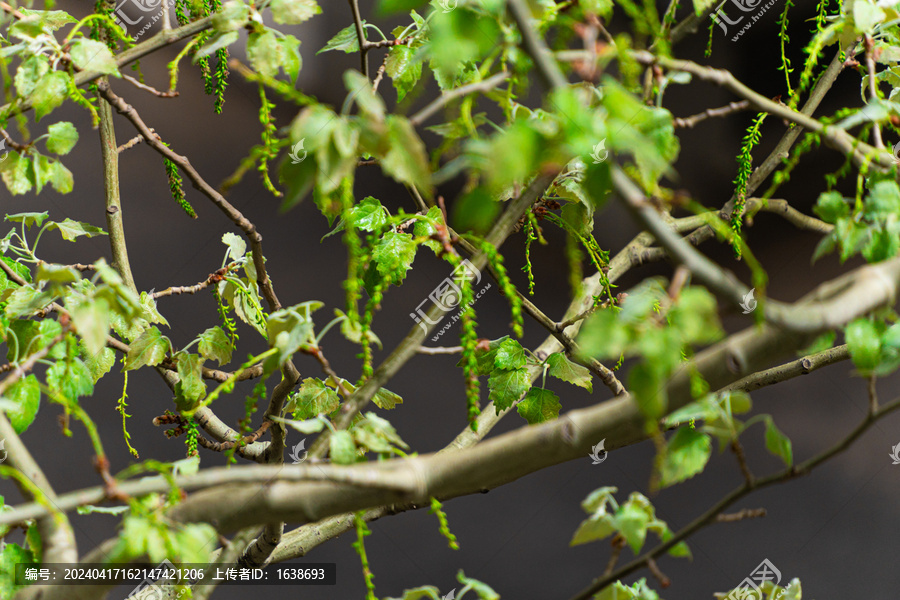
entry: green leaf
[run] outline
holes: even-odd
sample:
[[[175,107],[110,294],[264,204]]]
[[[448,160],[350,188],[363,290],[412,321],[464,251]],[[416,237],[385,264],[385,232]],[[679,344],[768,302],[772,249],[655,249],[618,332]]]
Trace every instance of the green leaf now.
[[[850,207],[839,192],[833,191],[830,191],[821,193],[812,211],[826,222],[833,224],[840,218],[848,216],[850,212]]]
[[[525,367],[512,370],[495,370],[491,375],[488,382],[490,392],[489,397],[494,403],[497,414],[511,407],[513,403],[525,394],[531,386],[528,371]]]
[[[870,33],[874,30],[875,26],[882,22],[886,16],[884,11],[873,2],[869,2],[865,0],[858,0],[852,4],[853,23],[857,32],[865,34]]]
[[[31,98],[33,106],[35,110],[36,121],[38,121],[57,107],[61,105],[68,96],[69,77],[66,73],[59,71],[51,71],[43,76],[36,86]]]
[[[579,0],[579,3],[584,11],[600,16],[604,18],[608,18],[612,15],[613,4],[612,0]],[[694,6],[698,16],[702,13],[705,8],[713,5],[716,0],[694,0]],[[701,4],[706,1],[706,6],[698,10],[698,4]]]
[[[874,263],[886,260],[892,258],[897,255],[900,250],[900,238],[895,234],[883,228],[880,228],[872,232],[872,235],[868,242],[862,247],[862,254],[868,263]]]
[[[277,40],[282,49],[283,59],[282,57],[281,67],[292,83],[296,84],[302,65],[302,59],[299,48],[301,42],[295,37],[291,35],[285,34]]]
[[[359,42],[356,27],[353,23],[338,32],[335,36],[328,41],[325,46],[316,53],[317,55],[327,51],[338,50],[348,53],[354,53],[359,51]],[[362,19],[361,24],[365,27],[366,21]]]
[[[602,359],[617,358],[621,355],[629,341],[629,333],[623,322],[616,317],[615,309],[602,309],[595,313],[587,319],[578,336],[578,342],[586,356],[595,357]]]
[[[362,113],[371,117],[379,121],[383,121],[385,114],[385,106],[383,101],[377,94],[368,78],[358,71],[354,70],[347,70],[344,74],[343,80],[346,88]]]
[[[47,150],[54,153],[62,155],[68,154],[78,141],[79,137],[78,132],[72,123],[64,121],[49,126],[48,130],[49,136],[46,142]]]
[[[30,160],[14,151],[10,151],[4,161],[0,162],[0,176],[11,195],[19,195],[27,193],[32,187],[32,182],[28,175],[30,167]]]
[[[172,348],[171,341],[166,337],[154,326],[151,326],[141,334],[139,338],[132,343],[125,362],[124,370],[127,371],[137,369],[146,365],[155,366],[164,360],[168,351]]]
[[[57,228],[65,241],[73,241],[78,237],[82,236],[93,237],[108,234],[100,228],[86,223],[71,220],[70,218],[66,218],[64,221],[51,224],[49,228]]]
[[[45,291],[43,292],[31,286],[24,286],[16,289],[7,299],[7,304],[5,310],[6,316],[10,318],[18,318],[26,316],[30,316],[35,312],[45,307],[55,299],[55,295]]]
[[[389,410],[395,408],[396,404],[403,403],[402,397],[395,393],[385,388],[380,388],[373,397],[372,400],[375,405],[382,409]]]
[[[670,325],[676,329],[685,343],[711,343],[721,338],[723,334],[719,324],[715,297],[703,287],[691,286],[682,290],[674,306],[667,315]]]
[[[634,366],[629,373],[628,380],[628,387],[634,400],[644,415],[652,419],[660,418],[665,412],[667,405],[667,393],[664,380],[657,369],[646,363],[642,362]]]
[[[517,406],[518,413],[530,424],[535,424],[540,423],[558,418],[561,407],[558,396],[550,390],[535,387],[531,387],[523,399]]]
[[[215,30],[221,32],[237,31],[249,22],[250,16],[250,7],[242,0],[230,0],[224,3],[221,10],[213,15],[212,23]]]
[[[84,342],[87,350],[92,356],[98,353],[106,346],[106,340],[110,327],[109,305],[106,300],[101,298],[82,302],[71,308],[70,313],[77,332]]]
[[[15,404],[16,408],[6,410],[6,415],[17,434],[23,433],[35,419],[40,403],[40,384],[35,375],[31,374],[18,381],[9,388],[4,397]]]
[[[461,569],[457,575],[457,579],[462,585],[467,587],[476,593],[479,600],[500,600],[500,595],[486,584],[477,580],[465,576],[463,571]]]
[[[703,471],[711,455],[711,444],[709,436],[689,427],[681,427],[668,442],[661,468],[661,486],[666,487],[690,478]]]
[[[455,202],[453,206],[451,220],[455,229],[461,232],[471,231],[477,234],[484,234],[490,229],[501,210],[502,204],[494,199],[484,187],[477,187]]]
[[[277,75],[284,58],[282,47],[279,43],[274,32],[267,30],[260,33],[251,33],[248,38],[247,47],[247,56],[255,70],[264,76],[273,78]]]
[[[219,366],[225,365],[231,361],[233,349],[233,346],[225,332],[218,326],[214,326],[200,334],[198,351],[205,359],[217,361]]]
[[[414,225],[413,232],[414,236],[418,238],[428,238],[437,235],[438,231],[436,226],[432,222],[443,224],[443,216],[440,208],[436,206],[432,206],[425,215],[430,220],[421,219],[417,219]],[[437,255],[440,253],[442,248],[440,242],[432,239],[421,242],[431,249]]]
[[[789,438],[775,426],[774,421],[770,418],[766,419],[765,444],[768,451],[781,458],[787,467],[791,467],[793,463],[792,450],[792,444]]]
[[[378,232],[389,222],[385,210],[379,201],[375,198],[371,196],[367,196],[349,211],[354,226],[358,229],[370,232]]]
[[[392,425],[386,420],[371,412],[367,412],[364,418],[353,426],[350,431],[356,443],[374,452],[385,453],[395,453],[394,445],[408,450],[408,445],[401,439]]]
[[[398,96],[397,101],[401,102],[404,98],[415,86],[421,77],[422,69],[422,62],[415,57],[416,51],[407,44],[391,47],[385,62],[385,70],[392,80]]]
[[[19,563],[24,563],[30,566],[37,566],[33,553],[29,550],[23,548],[15,543],[9,543],[4,545],[0,554],[0,597],[5,598],[11,598],[15,595],[16,591],[26,586],[15,584],[15,566]]]
[[[437,587],[431,586],[416,587],[418,588],[404,590],[401,598],[385,598],[385,600],[443,600]]]
[[[330,456],[334,464],[345,465],[356,463],[358,456],[356,446],[353,440],[351,433],[343,430],[339,430],[332,433],[330,437]]]
[[[83,361],[91,374],[92,381],[96,384],[104,375],[110,371],[116,360],[115,352],[111,348],[105,347],[99,351],[96,355],[90,355],[85,352],[82,357]]]
[[[61,194],[69,194],[73,189],[74,182],[72,173],[59,161],[53,160],[50,163],[49,182],[56,191]]]
[[[340,400],[337,394],[333,389],[328,387],[320,380],[313,378],[307,378],[302,383],[297,393],[292,396],[286,406],[287,410],[292,411],[295,419],[303,420],[310,419],[319,414],[328,414],[340,407]]]
[[[865,318],[860,318],[847,325],[844,332],[847,345],[854,365],[861,370],[868,371],[875,368],[878,363],[881,350],[881,340],[876,325],[871,321]]]
[[[49,59],[42,55],[30,55],[19,66],[16,72],[14,82],[19,96],[24,98],[30,96],[34,90],[39,80],[50,70]]]
[[[358,320],[353,323],[340,309],[335,309],[335,313],[337,317],[342,317],[340,328],[341,334],[348,340],[357,344],[362,344],[363,336],[363,329],[361,324]],[[382,344],[379,338],[370,328],[365,331],[365,336],[369,343],[375,345],[381,350]]]
[[[316,14],[320,14],[322,10],[315,0],[273,0],[268,7],[271,9],[273,20],[279,24],[289,24],[293,25],[302,23],[310,19]]]
[[[604,539],[617,531],[617,529],[614,517],[604,510],[598,512],[582,522],[579,526],[569,544],[571,546],[579,545],[593,541]]]
[[[82,70],[93,71],[108,75],[121,76],[114,56],[105,43],[85,38],[79,38],[73,41],[69,53],[74,65]]]
[[[494,366],[499,369],[517,369],[526,365],[526,359],[525,350],[518,341],[511,339],[506,339],[498,347],[495,355]]]
[[[246,255],[247,245],[243,238],[231,232],[226,232],[222,237],[222,241],[228,248],[226,260],[235,261],[242,259]]]
[[[48,386],[71,401],[75,401],[78,397],[91,395],[93,391],[93,380],[91,372],[79,358],[71,358],[66,360],[60,360],[53,364],[46,372],[46,381]]]
[[[583,366],[570,361],[561,351],[550,355],[547,359],[547,363],[549,366],[548,373],[552,376],[592,392],[592,376],[590,370]]]
[[[619,530],[635,554],[638,555],[645,541],[646,537],[647,528],[650,522],[650,518],[644,508],[631,500],[629,500],[616,512],[616,523]]]
[[[40,227],[44,221],[48,218],[48,212],[24,212],[5,216],[5,220],[11,222],[21,223],[28,229],[35,225]]]
[[[202,367],[203,361],[200,356],[196,354],[186,353],[182,351],[175,354],[174,358],[176,362],[179,379],[175,389],[176,393],[180,399],[184,399],[188,401],[188,407],[194,406],[196,401],[202,399],[206,394],[206,385],[202,377]]]
[[[425,146],[407,118],[395,115],[389,115],[386,119],[388,130],[386,143],[389,150],[380,161],[383,171],[400,183],[415,185],[424,196],[431,197],[430,173]]]
[[[396,285],[400,285],[404,281],[407,272],[411,267],[415,258],[416,246],[413,236],[410,234],[388,231],[375,246],[372,252],[373,258],[377,265],[377,269],[380,274]]]
[[[490,375],[495,369],[495,362],[496,354],[501,344],[510,337],[504,336],[498,339],[490,341],[487,348],[477,347],[475,352],[478,376],[483,376]],[[464,366],[465,358],[463,358],[455,365],[460,368]]]

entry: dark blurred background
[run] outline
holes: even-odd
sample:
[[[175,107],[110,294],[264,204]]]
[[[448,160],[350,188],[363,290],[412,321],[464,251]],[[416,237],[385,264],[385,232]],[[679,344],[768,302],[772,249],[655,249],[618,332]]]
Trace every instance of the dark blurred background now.
[[[578,503],[597,486],[618,486],[620,502],[635,490],[647,494],[654,447],[645,443],[617,450],[600,466],[585,458],[534,474],[486,494],[456,499],[444,505],[461,550],[448,550],[435,517],[421,510],[374,522],[366,543],[379,597],[400,596],[404,589],[432,583],[444,594],[458,587],[457,570],[490,584],[505,599],[567,599],[604,570],[610,550],[606,541],[570,548],[568,542],[584,517]],[[895,597],[900,574],[885,568],[898,548],[891,511],[900,485],[887,454],[900,439],[900,416],[882,420],[847,451],[804,478],[751,494],[729,509],[766,507],[766,518],[710,526],[688,539],[694,560],[663,558],[658,564],[673,582],[663,591],[646,571],[639,573],[667,599],[707,598],[736,586],[766,557],[782,572],[782,583],[799,576],[806,598]],[[222,233],[237,230],[220,212],[186,184],[187,195],[201,218],[189,220],[170,197],[161,158],[143,144],[121,154],[121,194],[132,267],[139,290],[198,283],[222,263]],[[197,70],[183,61],[176,99],[159,99],[115,79],[112,89],[138,108],[145,121],[215,186],[225,179],[260,138],[258,89],[232,73],[223,115],[216,116]],[[284,305],[319,299],[327,306],[316,315],[320,328],[343,303],[344,250],[337,235],[320,242],[329,225],[310,200],[284,214],[252,170],[227,196],[261,231],[270,274]],[[865,384],[845,362],[753,394],[755,412],[773,413],[779,427],[792,439],[796,463],[826,449],[866,414]],[[387,387],[404,397],[404,404],[386,415],[413,449],[423,454],[441,449],[466,426],[464,387],[454,356],[419,356],[410,361]],[[754,113],[742,112],[682,131],[677,184],[706,206],[719,208],[732,194],[740,140]],[[70,217],[106,227],[98,136],[85,112],[69,101],[31,131],[38,136],[50,121],[72,120],[83,136],[64,162],[75,175],[75,192],[65,197],[46,189],[40,198],[2,196],[4,213],[49,209],[52,220]],[[817,236],[797,231],[773,215],[760,214],[747,236],[770,277],[769,295],[789,302],[857,263],[839,264],[834,256],[810,263]],[[752,88],[771,98],[785,93],[776,20],[781,2],[735,42],[715,30],[712,56],[705,58],[706,32],[700,32],[676,47],[676,55],[728,70]],[[301,26],[283,28],[302,40],[303,67],[297,87],[338,109],[345,98],[340,73],[359,66],[358,55],[332,52],[314,56],[331,36],[352,22],[347,2],[322,2],[324,13]],[[72,438],[63,437],[57,423],[58,407],[45,403],[34,425],[22,436],[59,493],[99,484],[87,435],[74,423]],[[703,474],[652,497],[659,517],[677,531],[742,481],[734,456],[715,453]],[[129,378],[129,431],[142,459],[174,460],[184,457],[184,443],[168,439],[150,421],[173,405],[170,392],[154,372],[144,369]],[[272,598],[363,599],[364,587],[359,561],[347,535],[317,547],[304,561],[337,563],[338,583],[332,587],[221,588],[214,597],[228,600],[258,593]],[[412,326],[408,315],[446,275],[447,267],[428,252],[420,252],[405,286],[389,290],[373,326],[386,348],[375,353],[378,363]],[[553,318],[562,316],[569,292],[561,237],[547,229],[552,244],[533,249],[537,304]],[[105,377],[82,405],[98,424],[115,473],[130,464],[115,406],[123,381],[118,373]],[[218,321],[210,294],[161,298],[158,307],[172,325],[167,333],[178,348]],[[823,175],[840,167],[843,157],[825,148],[805,159],[778,195],[807,213],[823,186]],[[665,104],[678,118],[738,99],[714,85],[698,82],[668,88]],[[40,246],[45,261],[90,262],[110,254],[106,237],[64,243],[50,233]],[[356,196],[374,195],[391,209],[416,210],[405,189],[382,176],[376,166],[359,169]],[[614,201],[596,220],[595,234],[602,247],[617,252],[638,230]],[[480,336],[494,339],[508,333],[509,307],[493,292],[478,301]],[[116,517],[72,515],[81,554],[115,533]],[[816,5],[806,2],[791,10],[789,55],[799,68]],[[355,348],[333,331],[322,344],[334,368],[352,381],[360,371]],[[756,424],[742,436],[752,470],[759,476],[780,469],[780,462],[764,450],[762,426]],[[816,116],[832,114],[839,106],[860,106],[859,76],[848,68]],[[167,87],[166,65],[184,44],[176,44],[140,61],[146,81],[160,89]],[[610,393],[597,381],[594,394],[553,381],[565,411],[603,401]],[[512,236],[502,249],[515,281],[523,286],[523,235]],[[757,165],[785,131],[785,124],[770,117],[755,155]],[[703,250],[749,282],[748,272],[726,248],[709,241]],[[216,402],[216,412],[233,426],[243,413],[241,393]],[[619,283],[623,291],[650,274],[671,274],[669,264],[635,269]],[[363,17],[388,31],[405,19],[377,19],[371,0],[361,1]],[[238,358],[265,347],[243,324]],[[535,347],[547,334],[526,316],[524,346]],[[318,365],[306,356],[296,360],[303,377],[320,377]],[[751,325],[751,319],[734,313],[723,316],[729,332]],[[119,144],[136,135],[129,122],[115,117]],[[92,9],[88,2],[59,2],[59,6],[80,17]],[[279,102],[277,125],[287,126],[298,110]],[[23,500],[9,481],[0,481],[0,491],[11,505]],[[898,394],[896,376],[878,383],[883,400]],[[525,425],[515,413],[502,421],[492,436]],[[435,97],[439,90],[431,79],[412,110]],[[202,467],[223,464],[222,456],[201,449]],[[391,107],[397,98],[387,78],[379,89]],[[451,203],[459,189],[456,181],[439,190]],[[430,149],[440,142],[436,134],[419,130]],[[383,50],[370,53],[372,73],[380,65]],[[618,13],[609,27],[615,32],[628,26]],[[244,62],[243,41],[230,48]],[[835,50],[828,47],[819,63],[827,64]],[[455,329],[441,343],[452,346]],[[658,543],[651,533],[645,549]],[[301,438],[291,432],[289,446]],[[620,563],[632,558],[626,548]]]

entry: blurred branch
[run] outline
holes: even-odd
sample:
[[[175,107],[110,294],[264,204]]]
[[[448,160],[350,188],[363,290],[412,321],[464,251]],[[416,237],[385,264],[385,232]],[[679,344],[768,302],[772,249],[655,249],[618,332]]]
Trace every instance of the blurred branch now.
[[[721,515],[722,510],[753,491],[778,483],[783,483],[793,478],[808,474],[816,467],[848,448],[857,439],[875,422],[900,407],[900,397],[873,413],[869,414],[844,438],[829,449],[798,465],[787,468],[776,474],[745,483],[725,496],[705,513],[677,532],[668,540],[614,572],[594,580],[589,586],[571,598],[571,600],[587,600],[606,587],[636,571],[706,525],[712,522],[728,522],[739,519],[732,517]],[[762,516],[758,511],[741,511],[747,516]]]

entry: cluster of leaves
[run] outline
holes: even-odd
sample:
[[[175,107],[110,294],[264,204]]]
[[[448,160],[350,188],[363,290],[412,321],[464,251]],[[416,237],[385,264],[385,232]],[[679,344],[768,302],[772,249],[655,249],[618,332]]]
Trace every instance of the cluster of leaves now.
[[[638,356],[641,360],[630,369],[626,387],[644,414],[652,420],[664,415],[668,404],[665,383],[682,363],[692,344],[705,344],[718,340],[722,334],[718,321],[715,298],[704,288],[693,286],[683,288],[675,299],[670,298],[659,280],[649,279],[642,282],[620,305],[600,310],[588,318],[579,336],[579,343],[585,355],[605,359],[618,359],[623,356]]]
[[[900,188],[895,180],[891,179],[875,182],[864,198],[855,200],[844,198],[840,192],[828,191],[821,194],[813,210],[822,220],[834,225],[833,231],[822,239],[814,254],[814,259],[838,249],[842,263],[859,252],[870,263],[879,262],[896,256],[900,247]]]
[[[861,318],[853,321],[844,328],[844,337],[849,349],[852,361],[862,375],[867,376],[884,376],[894,372],[900,367],[900,323],[895,322],[888,327],[887,321],[897,321],[896,315],[892,313],[876,315],[871,318]]]
[[[667,443],[660,470],[662,487],[669,486],[692,477],[704,469],[711,455],[711,436],[717,437],[720,453],[731,446],[746,429],[757,422],[763,422],[765,427],[765,445],[768,451],[779,458],[789,467],[793,464],[792,442],[777,428],[771,415],[758,413],[743,423],[733,415],[749,412],[752,405],[749,395],[738,390],[719,394],[708,395],[668,414],[662,422],[667,428],[702,421],[702,426],[690,426],[680,427]]]
[[[15,586],[15,570],[17,564],[23,564],[27,566],[39,565],[41,561],[43,544],[35,521],[28,521],[25,533],[25,546],[14,543],[4,543],[3,538],[11,532],[10,526],[0,525],[0,597],[7,598],[12,598],[18,590],[25,586]],[[4,498],[0,495],[0,512],[11,510],[12,507],[5,505]]]
[[[462,600],[469,591],[474,592],[475,596],[470,596],[470,598],[478,598],[478,600],[499,600],[501,596],[489,586],[482,582],[465,576],[461,569],[457,575],[457,579],[462,586],[457,594],[454,596],[455,600]],[[451,596],[450,594],[441,596],[439,589],[431,585],[405,590],[401,598],[385,598],[385,600],[442,600]]]
[[[656,517],[654,505],[640,492],[632,492],[627,501],[620,505],[614,498],[614,494],[619,490],[615,487],[606,486],[593,491],[581,504],[584,511],[590,516],[580,524],[569,544],[573,546],[604,539],[615,534],[620,535],[636,555],[640,553],[649,531],[655,533],[662,543],[670,540],[673,534],[667,524]],[[685,542],[678,542],[667,553],[674,557],[691,557],[691,553]]]
[[[558,379],[592,391],[592,376],[587,368],[571,361],[561,352],[553,353],[544,360],[540,360],[529,352],[516,340],[504,336],[476,350],[477,372],[479,376],[488,376],[489,396],[498,414],[516,404],[517,411],[530,425],[558,418],[561,407],[557,394],[548,389],[532,386],[530,369],[537,369]]]

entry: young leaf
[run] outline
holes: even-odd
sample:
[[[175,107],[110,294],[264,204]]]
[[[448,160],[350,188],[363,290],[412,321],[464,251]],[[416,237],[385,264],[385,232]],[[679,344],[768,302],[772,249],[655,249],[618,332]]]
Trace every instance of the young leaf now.
[[[38,411],[40,402],[40,385],[35,375],[31,374],[12,385],[5,394],[5,398],[13,402],[17,408],[6,410],[6,415],[17,434],[23,433],[34,420]]]
[[[325,46],[316,53],[317,55],[327,51],[338,50],[348,53],[354,53],[359,51],[359,42],[355,24],[351,24],[338,32],[335,36],[328,41]],[[366,21],[362,19],[361,24],[365,27]]]
[[[100,298],[83,302],[71,308],[70,312],[72,320],[89,353],[94,355],[100,352],[106,345],[106,340],[110,325],[109,305],[105,299]]]
[[[230,232],[226,232],[222,237],[222,241],[228,248],[226,260],[235,261],[242,259],[245,255],[247,247],[246,241],[241,237],[234,233]]]
[[[388,127],[387,144],[388,150],[382,159],[380,164],[385,172],[400,183],[415,185],[424,196],[431,197],[431,176],[424,144],[414,129],[409,120],[400,116],[390,115],[385,119]]]
[[[107,233],[100,228],[86,223],[71,220],[70,218],[66,218],[63,222],[52,223],[49,228],[57,228],[65,241],[75,241],[76,238],[82,236],[93,237],[101,235],[107,235]]]
[[[845,330],[845,338],[854,365],[861,370],[867,371],[875,368],[878,364],[881,348],[881,341],[876,326],[870,319],[860,318],[848,324]]]
[[[297,393],[293,395],[285,407],[294,414],[295,419],[303,420],[310,419],[319,414],[327,414],[332,412],[340,406],[340,400],[336,392],[327,386],[320,380],[312,378],[307,378],[302,383]]]
[[[48,130],[49,136],[46,142],[47,150],[54,153],[62,155],[68,154],[78,141],[79,137],[78,132],[72,123],[63,121],[49,126]]]
[[[404,44],[392,47],[385,62],[386,73],[391,77],[398,96],[397,101],[401,102],[404,98],[415,86],[421,77],[422,69],[422,64],[421,60],[414,58],[416,51],[408,45]]]
[[[768,451],[782,459],[786,466],[792,466],[792,444],[789,438],[775,426],[774,421],[770,418],[766,419],[765,444]]]
[[[231,360],[233,347],[227,335],[219,326],[214,326],[200,334],[198,351],[205,359],[217,361],[219,366],[229,363]]]
[[[71,401],[75,401],[78,397],[91,395],[93,391],[93,379],[91,373],[83,362],[77,358],[71,358],[66,360],[60,360],[53,364],[46,372],[46,381],[48,386]]]
[[[251,63],[254,69],[264,76],[274,78],[278,73],[280,66],[283,61],[283,49],[272,31],[268,30],[259,33],[251,33],[248,38],[247,45],[247,56]]]
[[[315,0],[273,0],[269,6],[274,21],[279,24],[288,24],[293,25],[302,23],[310,19],[316,14],[320,14],[322,10]]]
[[[206,394],[206,385],[202,377],[202,360],[199,355],[183,352],[176,353],[175,358],[179,379],[175,390],[180,399],[188,400],[188,407],[193,406],[196,401],[202,399]]]
[[[369,232],[378,232],[388,223],[387,214],[379,201],[372,196],[368,196],[361,201],[349,211],[353,221],[353,225],[358,229]]]
[[[91,374],[92,381],[96,384],[104,375],[110,371],[116,360],[115,352],[110,347],[104,347],[96,355],[91,355],[84,350],[82,355],[82,359]]]
[[[592,392],[592,377],[590,372],[587,368],[568,360],[564,353],[558,352],[550,355],[547,359],[547,363],[549,366],[548,373],[552,376]]]
[[[116,61],[112,53],[105,43],[85,38],[77,38],[72,43],[69,53],[74,65],[80,69],[120,77],[120,75]]]
[[[38,121],[57,107],[61,105],[68,96],[69,75],[61,71],[51,71],[43,76],[38,83],[32,95],[32,103],[35,109],[36,121]]]
[[[509,408],[512,404],[526,393],[531,385],[527,369],[523,368],[509,370],[495,370],[491,375],[488,382],[490,391],[489,397],[494,403],[497,414]]]
[[[702,471],[710,458],[711,452],[711,444],[709,436],[689,427],[681,427],[668,442],[661,469],[661,484],[663,488],[690,478]]]
[[[561,407],[558,397],[554,392],[542,388],[532,387],[528,391],[522,401],[517,406],[518,413],[530,424],[535,424],[540,423],[558,418]]]
[[[351,433],[347,431],[340,430],[333,433],[330,438],[330,456],[333,463],[343,465],[355,463],[358,456],[356,446],[353,440]]]
[[[501,343],[496,352],[494,362],[494,366],[498,369],[517,369],[526,365],[526,358],[524,349],[519,342],[513,339],[506,339]]]
[[[415,258],[416,245],[411,234],[388,231],[381,239],[372,250],[372,255],[377,265],[378,272],[383,276],[390,279],[393,284],[398,285],[402,283]]]
[[[155,366],[164,360],[167,352],[171,350],[171,341],[166,337],[154,326],[151,326],[141,334],[139,338],[132,343],[126,359],[124,369],[125,371],[137,369],[146,365]]]

